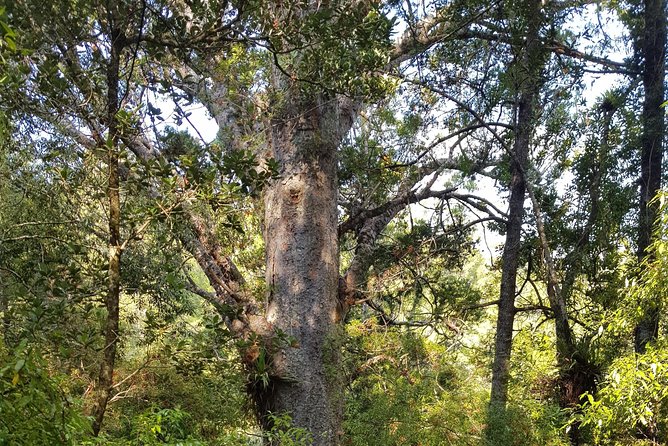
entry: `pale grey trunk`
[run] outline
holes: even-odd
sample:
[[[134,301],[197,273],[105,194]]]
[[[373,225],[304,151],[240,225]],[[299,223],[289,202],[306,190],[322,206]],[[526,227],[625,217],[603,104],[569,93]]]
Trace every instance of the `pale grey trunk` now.
[[[338,323],[340,317],[338,297],[339,261],[337,230],[337,201],[338,191],[336,150],[341,137],[351,127],[351,113],[342,118],[337,105],[324,106],[325,101],[317,99],[306,103],[288,104],[279,118],[274,119],[271,136],[272,155],[280,167],[280,177],[266,190],[264,230],[266,249],[266,276],[268,291],[267,321],[290,338],[294,342],[273,355],[273,379],[264,396],[262,412],[289,413],[295,426],[308,429],[313,436],[313,445],[337,445],[340,439],[343,406],[338,347],[341,328]]]

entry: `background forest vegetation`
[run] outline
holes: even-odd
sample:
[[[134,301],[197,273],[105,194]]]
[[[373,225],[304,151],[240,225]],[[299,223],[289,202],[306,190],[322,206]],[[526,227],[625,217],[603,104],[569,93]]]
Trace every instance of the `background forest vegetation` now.
[[[668,443],[668,350],[665,315],[668,292],[668,199],[661,191],[665,148],[666,1],[662,0],[439,0],[422,2],[391,0],[18,0],[0,3],[0,445],[490,445],[656,445]]]

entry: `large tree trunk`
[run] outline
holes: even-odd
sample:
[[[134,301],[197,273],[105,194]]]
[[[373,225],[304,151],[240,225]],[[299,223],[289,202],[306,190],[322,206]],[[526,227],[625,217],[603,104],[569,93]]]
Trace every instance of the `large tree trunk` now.
[[[122,246],[120,238],[121,207],[120,200],[119,149],[119,129],[116,115],[118,110],[118,95],[120,60],[120,56],[123,46],[121,31],[116,28],[110,32],[111,46],[107,78],[108,95],[107,100],[107,117],[109,125],[107,139],[108,167],[108,178],[107,193],[109,205],[108,284],[105,306],[107,311],[104,333],[105,340],[103,350],[103,356],[95,389],[92,412],[93,418],[93,430],[95,437],[99,434],[113,387],[113,377],[117,346],[119,335],[119,306],[121,279],[120,275]]]
[[[340,439],[343,408],[343,400],[338,348],[342,334],[338,322],[341,316],[338,298],[339,262],[337,227],[337,147],[341,138],[350,129],[352,112],[342,114],[336,101],[327,101],[317,97],[306,100],[297,93],[273,121],[271,139],[271,154],[280,166],[280,177],[266,190],[264,230],[266,246],[266,275],[268,294],[267,320],[276,330],[289,336],[293,344],[273,353],[272,376],[270,387],[264,393],[262,412],[288,413],[297,427],[308,429],[313,436],[313,445],[337,445]]]
[[[666,0],[645,0],[644,5],[644,33],[642,37],[641,51],[644,62],[643,73],[643,85],[645,94],[642,118],[643,126],[641,164],[640,199],[640,212],[638,240],[638,257],[641,261],[648,255],[647,251],[652,239],[654,225],[658,212],[658,203],[649,203],[656,195],[661,186],[663,141],[665,133],[665,111],[660,107],[664,100],[665,91],[666,21]],[[657,338],[658,334],[659,316],[658,306],[651,304],[644,309],[644,315],[635,330],[635,351],[643,354],[648,343]]]

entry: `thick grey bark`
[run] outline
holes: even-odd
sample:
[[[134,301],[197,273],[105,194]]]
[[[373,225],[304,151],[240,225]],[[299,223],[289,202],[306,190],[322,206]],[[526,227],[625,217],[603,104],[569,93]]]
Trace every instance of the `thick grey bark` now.
[[[642,57],[644,62],[643,71],[643,85],[645,94],[642,117],[643,129],[642,137],[639,228],[638,239],[638,257],[641,262],[648,254],[647,250],[652,240],[654,224],[658,214],[658,204],[649,202],[655,197],[661,186],[663,141],[665,134],[665,110],[660,107],[665,98],[666,26],[666,0],[645,0],[644,5],[644,27],[641,45]],[[657,305],[652,304],[644,309],[645,314],[635,329],[635,351],[643,354],[648,343],[658,338],[659,314]]]
[[[321,446],[340,444],[343,402],[338,349],[341,334],[339,324],[340,316],[338,296],[339,268],[337,204],[338,194],[337,163],[337,146],[352,124],[353,111],[348,100],[327,100],[318,96],[305,98],[300,95],[298,85],[289,85],[291,96],[273,120],[271,136],[271,155],[280,165],[280,177],[265,191],[265,208],[264,231],[266,247],[266,278],[268,289],[267,321],[276,329],[288,335],[293,342],[273,355],[272,382],[263,395],[261,411],[286,412],[292,417],[293,425],[310,430],[315,445]],[[280,82],[291,83],[281,77]]]
[[[511,176],[508,221],[506,225],[506,238],[502,259],[502,272],[497,322],[494,363],[493,363],[490,407],[493,411],[506,409],[514,317],[515,313],[516,280],[521,246],[521,231],[524,215],[524,202],[526,190],[526,180],[524,176],[527,169],[529,148],[533,127],[534,110],[540,86],[540,76],[544,62],[539,35],[542,18],[540,1],[528,0],[521,5],[527,21],[526,38],[526,45],[519,57],[518,76],[518,97],[514,144],[511,150],[510,170]],[[490,429],[487,433],[492,437],[496,434]]]
[[[364,274],[368,252],[364,246],[359,254],[363,259],[354,260],[356,277],[350,277],[350,287],[346,287],[346,280],[339,281],[337,148],[349,131],[362,103],[345,97],[325,97],[315,93],[305,94],[299,84],[277,73],[275,79],[277,91],[285,91],[284,103],[274,112],[270,132],[270,155],[278,162],[280,178],[268,187],[265,193],[264,235],[266,246],[266,279],[269,293],[266,320],[275,331],[286,333],[293,341],[292,346],[284,348],[273,355],[272,378],[269,388],[263,390],[258,399],[261,417],[270,412],[287,412],[292,418],[294,425],[310,430],[315,446],[340,445],[342,433],[343,401],[343,385],[339,362],[339,349],[342,333],[341,321],[347,308],[340,298],[345,298],[345,290],[352,290]],[[376,235],[397,212],[389,204],[366,229]]]

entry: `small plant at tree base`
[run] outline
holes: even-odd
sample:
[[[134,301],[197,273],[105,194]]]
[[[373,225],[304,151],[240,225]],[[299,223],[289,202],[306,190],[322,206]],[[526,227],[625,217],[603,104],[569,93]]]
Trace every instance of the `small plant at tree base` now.
[[[309,446],[313,444],[313,438],[310,432],[303,428],[298,428],[293,426],[291,417],[287,414],[278,414],[270,413],[268,417],[271,428],[265,435],[268,444],[284,446]]]

